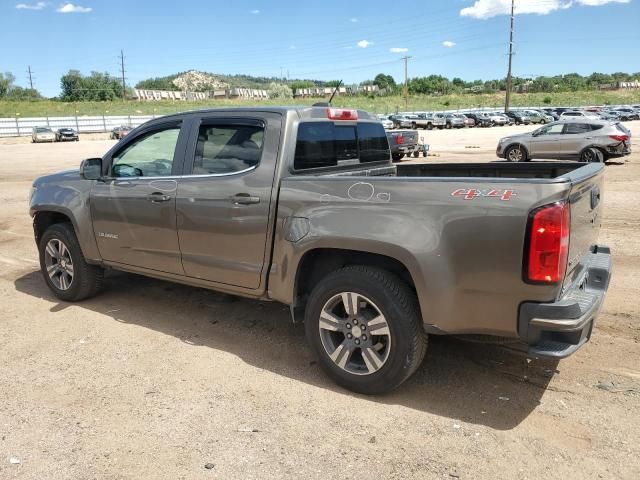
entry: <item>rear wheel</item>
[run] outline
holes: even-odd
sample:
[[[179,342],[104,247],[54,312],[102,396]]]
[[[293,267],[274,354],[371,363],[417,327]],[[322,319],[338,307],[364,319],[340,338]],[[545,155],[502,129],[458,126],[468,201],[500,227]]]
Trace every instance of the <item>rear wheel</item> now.
[[[394,162],[398,162],[404,157],[404,153],[393,153],[392,156],[392,158]]]
[[[433,125],[432,123],[428,123],[426,128],[428,129],[426,130],[431,130],[433,129]]]
[[[51,225],[41,237],[39,244],[39,255],[42,274],[47,284],[55,296],[65,301],[78,301],[95,295],[102,287],[104,272],[102,268],[87,263],[81,250],[72,226],[68,223]]]
[[[305,313],[305,328],[307,339],[320,361],[322,368],[337,384],[359,393],[370,394],[379,394],[395,389],[412,375],[423,360],[427,344],[427,338],[423,330],[417,299],[413,291],[397,277],[389,272],[374,267],[362,266],[348,266],[330,274],[318,283],[311,294]]]
[[[600,163],[604,161],[604,157],[603,152],[596,148],[587,148],[581,153],[580,157],[580,161],[587,163],[596,163],[600,162]]]
[[[526,153],[523,148],[519,145],[515,145],[508,147],[505,153],[505,157],[508,161],[515,162],[521,162],[526,161]]]
[[[411,123],[411,127],[414,131],[415,130],[417,125],[415,124],[417,123],[413,122]]]

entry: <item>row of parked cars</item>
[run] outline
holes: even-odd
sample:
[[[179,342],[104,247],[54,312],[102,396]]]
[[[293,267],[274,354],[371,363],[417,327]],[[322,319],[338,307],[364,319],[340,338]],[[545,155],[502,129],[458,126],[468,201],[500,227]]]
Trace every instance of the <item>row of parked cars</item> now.
[[[79,136],[76,130],[72,128],[60,128],[55,131],[49,127],[34,127],[32,130],[32,142],[35,143],[52,142],[75,141],[79,141]],[[128,126],[119,126],[111,130],[110,135],[110,139],[114,139],[119,140],[128,134],[132,128]]]
[[[379,115],[378,117],[386,129],[408,128],[415,129],[421,128],[431,130],[435,128],[444,129],[471,127],[487,127],[511,125],[547,124],[556,120],[577,118],[590,119],[597,119],[617,121],[628,121],[640,119],[640,105],[630,106],[574,108],[562,107],[535,109],[515,109],[507,112],[487,111],[450,112],[402,112],[392,115]]]

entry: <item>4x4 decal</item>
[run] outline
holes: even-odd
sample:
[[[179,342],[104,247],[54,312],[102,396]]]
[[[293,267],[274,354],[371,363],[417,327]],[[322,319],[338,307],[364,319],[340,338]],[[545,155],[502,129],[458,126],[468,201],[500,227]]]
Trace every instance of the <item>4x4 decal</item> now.
[[[473,200],[480,197],[498,198],[502,201],[509,201],[512,197],[517,195],[515,191],[511,189],[506,189],[502,190],[496,189],[477,189],[473,188],[469,189],[461,188],[452,192],[450,195],[455,197],[460,196],[464,198],[464,200]]]

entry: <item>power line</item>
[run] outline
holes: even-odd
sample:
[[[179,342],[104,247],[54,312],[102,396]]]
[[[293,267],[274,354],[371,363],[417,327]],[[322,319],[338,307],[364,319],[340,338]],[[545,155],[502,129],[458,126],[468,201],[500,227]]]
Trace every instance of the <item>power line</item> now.
[[[514,23],[514,14],[515,0],[511,0],[510,30],[509,51],[508,68],[506,85],[505,108],[505,112],[509,111],[510,100],[512,84],[512,67],[513,45]]]

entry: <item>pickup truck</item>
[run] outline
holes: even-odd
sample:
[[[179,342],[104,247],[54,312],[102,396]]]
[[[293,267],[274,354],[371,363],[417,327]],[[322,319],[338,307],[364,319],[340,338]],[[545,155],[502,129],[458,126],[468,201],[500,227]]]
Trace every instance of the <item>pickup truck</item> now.
[[[418,132],[411,130],[396,130],[394,131],[386,132],[387,139],[389,144],[392,160],[396,163],[406,156],[410,156],[419,151],[418,142],[419,144]]]
[[[411,128],[421,128],[431,130],[435,127],[436,128],[441,129],[445,128],[446,124],[446,119],[435,114],[428,112],[419,112],[415,121],[415,126]]]
[[[131,131],[102,157],[83,160],[80,168],[35,179],[30,196],[30,208],[43,279],[57,298],[77,302],[97,294],[102,287],[105,269],[115,269],[256,299],[277,301],[289,306],[293,321],[303,321],[307,339],[321,366],[336,383],[359,393],[376,394],[396,388],[414,373],[425,356],[428,335],[473,335],[477,338],[506,340],[527,355],[560,358],[570,355],[588,341],[608,287],[612,258],[608,248],[597,244],[602,209],[603,165],[573,163],[393,164],[385,131],[378,120],[364,111],[313,107],[255,107],[196,111],[157,118]]]

